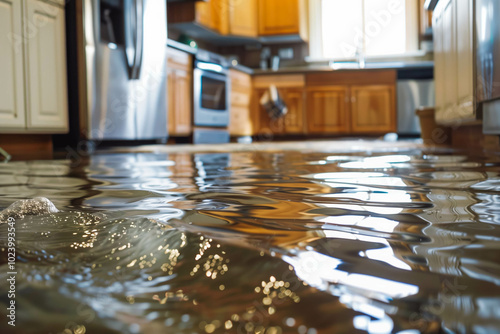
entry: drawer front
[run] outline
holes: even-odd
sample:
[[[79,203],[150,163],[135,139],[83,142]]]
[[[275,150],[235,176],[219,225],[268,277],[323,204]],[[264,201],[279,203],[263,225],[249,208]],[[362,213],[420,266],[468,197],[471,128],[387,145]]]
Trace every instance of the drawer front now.
[[[249,107],[241,107],[232,105],[230,111],[230,121],[229,130],[231,135],[240,136],[248,135],[252,135],[252,126],[249,115],[250,113]]]
[[[250,94],[239,91],[232,90],[231,95],[231,103],[232,105],[243,106],[248,106],[250,103]]]
[[[234,85],[247,87],[251,87],[251,79],[250,75],[247,74],[236,70],[231,69],[230,72],[231,84]]]
[[[181,67],[187,69],[191,67],[192,60],[191,59],[191,55],[182,51],[168,47],[167,53],[168,65],[171,67]]]

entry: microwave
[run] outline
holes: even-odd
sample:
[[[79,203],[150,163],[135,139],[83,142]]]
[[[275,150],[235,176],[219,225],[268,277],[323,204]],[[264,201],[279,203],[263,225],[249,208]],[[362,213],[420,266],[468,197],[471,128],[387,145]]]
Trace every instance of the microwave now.
[[[223,66],[215,63],[196,61],[193,74],[194,90],[193,94],[194,98],[193,110],[194,112],[194,126],[200,126],[227,127],[229,124],[229,88],[230,86],[228,72]]]

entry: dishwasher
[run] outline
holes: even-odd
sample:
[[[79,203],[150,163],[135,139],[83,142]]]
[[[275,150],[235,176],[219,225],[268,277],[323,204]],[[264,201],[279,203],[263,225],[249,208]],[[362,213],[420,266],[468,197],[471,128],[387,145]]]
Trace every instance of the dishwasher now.
[[[435,94],[433,72],[433,68],[416,69],[403,69],[398,71],[397,90],[397,131],[398,135],[403,136],[415,137],[420,135],[420,126],[418,118],[415,112],[419,107],[433,107],[435,104]]]

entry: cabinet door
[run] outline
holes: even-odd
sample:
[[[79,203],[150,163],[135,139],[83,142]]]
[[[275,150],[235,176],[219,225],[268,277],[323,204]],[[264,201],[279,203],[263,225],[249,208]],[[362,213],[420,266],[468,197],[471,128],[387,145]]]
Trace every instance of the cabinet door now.
[[[275,119],[271,119],[268,113],[265,109],[260,103],[262,96],[268,91],[267,87],[266,89],[260,88],[255,90],[254,94],[255,116],[253,123],[256,129],[256,134],[260,135],[264,139],[272,139],[276,135],[280,135],[284,133],[284,123],[283,118]],[[278,89],[279,94],[282,94],[282,90]]]
[[[191,118],[192,100],[191,95],[192,81],[192,77],[187,71],[183,70],[176,70],[175,79],[175,100],[174,104],[175,116],[175,133],[178,135],[189,135],[191,132]]]
[[[230,118],[229,131],[230,135],[235,136],[248,136],[253,134],[252,129],[252,123],[250,117],[250,106],[230,105]]]
[[[437,12],[434,12],[433,21],[433,32],[434,54],[434,62],[435,64],[434,68],[435,90],[436,118],[443,115],[444,107],[444,92],[446,84],[446,80],[444,70],[446,59],[446,54],[444,53],[443,38],[444,37],[443,16]]]
[[[0,3],[0,102],[0,128],[15,128],[20,129],[25,128],[24,85],[23,56],[23,52],[24,40],[22,36],[22,21],[21,1],[17,0],[2,0]]]
[[[353,133],[384,133],[396,131],[396,122],[394,86],[390,85],[368,85],[364,86],[351,86],[351,127]]]
[[[304,90],[301,88],[287,88],[282,90],[282,97],[284,101],[287,106],[288,112],[284,118],[284,122],[285,132],[288,134],[299,134],[304,132]]]
[[[168,108],[169,122],[168,127],[170,136],[185,136],[191,134],[192,125],[191,124],[192,102],[191,95],[192,77],[187,71],[173,68],[169,68],[167,72],[168,82]]]
[[[307,131],[310,133],[346,133],[349,129],[347,117],[349,108],[348,97],[348,88],[343,86],[324,86],[320,87],[312,87],[307,89],[307,106],[306,115]]]
[[[258,18],[257,11],[257,2],[254,0],[229,0],[229,24],[230,34],[235,35],[253,37],[257,37],[258,33],[258,29],[257,22]]]
[[[443,110],[435,117],[441,121],[451,120],[454,118],[457,102],[457,68],[456,39],[456,29],[454,20],[455,14],[455,0],[450,0],[446,6],[442,14],[442,27],[443,31],[442,38],[442,46],[445,57],[443,64],[444,67],[443,72],[445,80],[444,85],[443,104]]]
[[[40,0],[27,0],[27,11],[25,29],[25,36],[27,43],[27,74],[29,91],[27,100],[28,104],[28,128],[64,132],[68,130],[66,68],[64,11],[61,7],[52,5]]]
[[[259,0],[259,35],[295,34],[299,34],[299,0]]]
[[[457,53],[456,57],[457,61],[457,65],[456,72],[458,77],[456,82],[458,99],[457,104],[457,113],[456,118],[461,119],[474,118],[473,97],[473,28],[472,26],[473,0],[460,0],[456,2],[456,27],[457,31],[456,44]]]
[[[167,87],[168,109],[168,128],[169,136],[172,136],[176,134],[176,128],[175,105],[175,70],[169,67],[168,65],[167,70]]]
[[[211,0],[211,5],[212,25],[214,29],[223,35],[227,35],[229,32],[229,0]]]
[[[215,25],[212,23],[214,23],[212,19],[212,5],[210,2],[198,1],[195,5],[195,15],[196,15],[195,19],[197,23],[206,27],[213,29],[215,29]]]

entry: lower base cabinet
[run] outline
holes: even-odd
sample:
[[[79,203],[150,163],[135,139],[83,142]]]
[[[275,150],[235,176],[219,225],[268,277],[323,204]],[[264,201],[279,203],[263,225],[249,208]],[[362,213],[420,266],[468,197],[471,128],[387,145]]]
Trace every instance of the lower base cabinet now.
[[[168,94],[168,124],[169,136],[189,136],[192,131],[192,84],[192,62],[191,55],[175,49],[168,48],[168,68],[167,72],[168,82],[167,86]]]
[[[396,70],[356,70],[310,74],[306,75],[307,91],[307,108],[306,113],[307,133],[332,135],[339,134],[369,134],[378,135],[396,131],[396,103],[395,98]]]
[[[67,83],[65,21],[65,12],[63,4],[59,1],[25,0],[1,0],[0,5],[0,133],[68,133]]]
[[[297,135],[301,134],[322,135],[380,135],[396,131],[397,124],[395,86],[396,88],[396,70],[355,70],[298,75],[294,74],[272,75],[263,75],[255,76],[253,82],[253,93],[250,118],[252,130],[250,135],[255,135],[270,139],[275,135]],[[287,114],[277,119],[271,119],[267,112],[260,104],[261,98],[271,85],[275,85],[288,108]]]
[[[386,85],[368,85],[364,86],[351,86],[351,133],[367,133],[382,134],[396,131],[396,122],[395,91],[394,86]]]
[[[251,75],[232,69],[229,70],[229,75],[231,83],[231,91],[230,95],[231,99],[230,110],[230,117],[229,132],[232,137],[250,136],[254,134],[254,125],[251,119],[251,104],[252,84]]]
[[[335,133],[347,133],[349,130],[348,115],[349,106],[348,99],[348,88],[341,86],[322,86],[320,87],[312,87],[307,89],[307,132],[312,134]]]
[[[254,79],[253,108],[254,113],[253,121],[256,130],[253,134],[269,137],[276,135],[283,135],[304,134],[306,131],[305,121],[306,117],[305,94],[305,79],[304,75],[272,75],[268,76],[259,76]],[[262,97],[272,84],[277,87],[278,93],[283,100],[287,107],[287,112],[282,118],[272,119],[264,107],[259,104]]]

